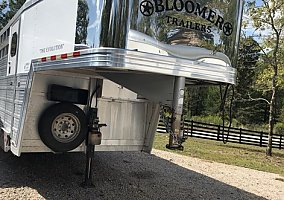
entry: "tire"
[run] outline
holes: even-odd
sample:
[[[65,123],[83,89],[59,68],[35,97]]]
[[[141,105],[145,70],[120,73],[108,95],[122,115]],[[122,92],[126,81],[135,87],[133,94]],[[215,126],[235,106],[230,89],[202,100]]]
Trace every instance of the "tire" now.
[[[44,144],[48,147],[55,152],[66,152],[72,150],[76,148],[85,140],[88,130],[87,125],[87,121],[85,113],[78,107],[70,103],[59,103],[51,106],[46,109],[40,117],[38,125],[38,132],[41,139]]]

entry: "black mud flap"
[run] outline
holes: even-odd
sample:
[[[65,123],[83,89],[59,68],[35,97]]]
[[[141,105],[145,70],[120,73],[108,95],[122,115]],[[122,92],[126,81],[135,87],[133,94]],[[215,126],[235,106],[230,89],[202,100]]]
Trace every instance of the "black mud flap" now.
[[[10,149],[10,138],[1,128],[0,130],[0,147],[5,151],[3,152],[8,152]]]

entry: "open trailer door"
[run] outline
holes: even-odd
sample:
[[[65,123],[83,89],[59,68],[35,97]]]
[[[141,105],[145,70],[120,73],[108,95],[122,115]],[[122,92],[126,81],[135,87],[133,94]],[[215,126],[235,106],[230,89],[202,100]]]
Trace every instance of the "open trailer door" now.
[[[19,50],[20,23],[20,19],[19,19],[11,26],[10,31],[9,50],[8,55],[7,76],[7,81],[8,81],[7,85],[6,104],[6,116],[5,118],[7,123],[5,129],[6,128],[11,139],[10,141],[11,149],[12,152],[15,153],[17,152],[19,148],[19,144],[18,139],[19,135],[18,126],[14,126],[18,123],[16,122],[17,118],[15,115],[15,110],[17,102],[15,100],[16,96],[17,80],[17,76],[16,78],[18,64]]]

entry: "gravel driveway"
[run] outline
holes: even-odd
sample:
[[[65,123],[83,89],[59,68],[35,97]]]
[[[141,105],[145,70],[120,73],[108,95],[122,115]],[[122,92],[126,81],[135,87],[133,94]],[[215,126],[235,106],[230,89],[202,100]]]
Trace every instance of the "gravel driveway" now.
[[[153,149],[153,154],[149,155],[145,153],[135,152],[96,152],[95,159],[96,164],[94,174],[95,187],[86,189],[79,186],[83,179],[84,165],[85,159],[84,154],[75,153],[62,155],[44,154],[26,154],[18,158],[10,154],[5,154],[0,150],[0,199],[97,199],[117,200],[122,199],[132,200],[163,199],[176,199],[180,200],[185,199],[247,199],[251,200],[268,198],[273,199],[284,199],[283,191],[284,189],[284,182],[274,180],[276,175],[216,163],[212,163],[192,158],[164,152]],[[265,176],[264,183],[269,175],[273,176],[270,180],[276,184],[278,189],[272,190],[264,189],[261,180]],[[269,193],[274,191],[274,195]],[[261,193],[262,189],[266,192]]]

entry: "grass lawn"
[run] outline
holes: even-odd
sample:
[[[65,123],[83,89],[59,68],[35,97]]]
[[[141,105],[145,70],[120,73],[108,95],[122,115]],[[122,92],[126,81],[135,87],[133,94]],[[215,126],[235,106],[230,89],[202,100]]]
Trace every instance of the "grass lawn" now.
[[[284,176],[284,150],[273,149],[273,156],[268,158],[265,154],[266,147],[261,147],[245,145],[229,143],[225,144],[221,141],[215,141],[193,138],[189,137],[185,143],[183,143],[184,147],[184,151],[173,150],[169,150],[164,147],[168,142],[168,135],[166,134],[157,133],[155,138],[154,145],[155,149],[178,153],[179,154],[198,158],[217,162],[249,168],[267,172],[276,173]]]

